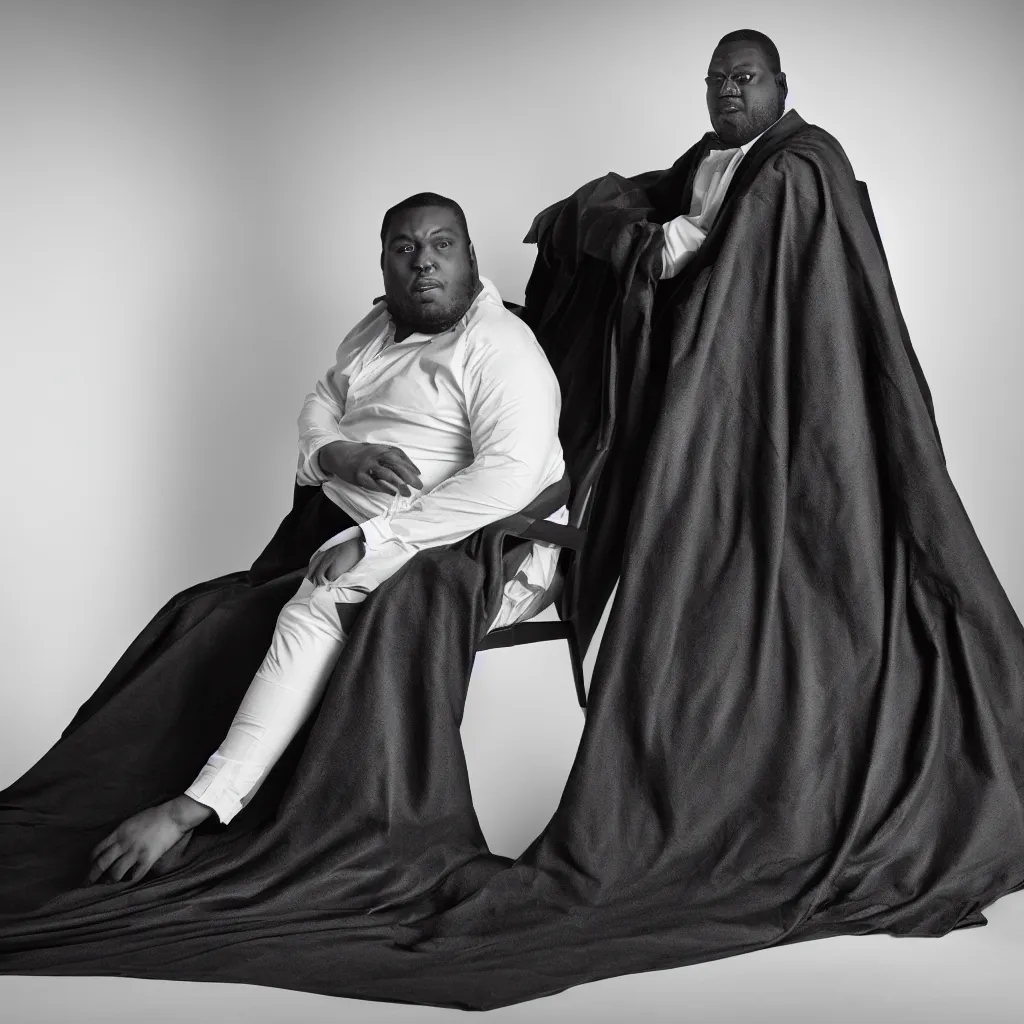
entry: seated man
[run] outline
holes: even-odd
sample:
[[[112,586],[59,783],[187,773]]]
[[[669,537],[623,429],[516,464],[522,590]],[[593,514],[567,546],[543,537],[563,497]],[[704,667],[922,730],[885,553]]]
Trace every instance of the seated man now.
[[[480,278],[463,211],[454,201],[427,192],[408,198],[385,213],[381,234],[385,295],[340,343],[336,363],[307,398],[300,417],[298,484],[318,487],[352,522],[315,552],[306,578],[279,616],[271,645],[222,743],[184,794],[131,817],[95,847],[89,880],[139,880],[172,849],[162,867],[183,849],[194,827],[214,813],[225,824],[248,802],[317,704],[361,601],[423,548],[456,543],[485,526],[521,510],[565,473],[557,432],[561,397],[554,374],[529,328],[504,307],[493,284]],[[553,578],[558,548],[536,543],[507,587],[493,628],[529,615]],[[549,518],[565,521],[564,507]]]

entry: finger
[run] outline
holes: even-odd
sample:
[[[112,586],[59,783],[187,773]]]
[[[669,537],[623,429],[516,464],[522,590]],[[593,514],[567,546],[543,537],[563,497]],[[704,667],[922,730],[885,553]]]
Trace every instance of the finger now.
[[[325,585],[335,581],[354,564],[352,559],[336,557],[325,568],[323,578]]]
[[[379,489],[392,493],[398,493],[407,496],[411,493],[406,482],[400,474],[386,464],[380,463],[374,474],[374,479]]]
[[[127,880],[133,883],[140,881],[148,874],[154,863],[147,858],[138,861],[128,874]]]
[[[311,580],[315,586],[323,586],[326,581],[332,559],[329,552],[324,552],[318,557]]]
[[[160,860],[160,857],[154,857],[148,852],[142,852],[137,858],[137,862],[126,877],[132,882],[137,882],[144,878]],[[178,848],[181,844],[180,839],[171,849],[168,853]],[[185,835],[191,836],[191,831]]]
[[[96,845],[90,853],[90,858],[95,859],[109,846],[116,841],[118,834],[118,830],[107,835],[100,843]]]
[[[117,882],[121,881],[131,868],[138,862],[140,854],[135,850],[131,850],[124,853],[108,868],[107,873],[108,878],[112,881]]]
[[[349,548],[345,553],[343,558],[341,555],[332,561],[325,574],[325,582],[330,583],[334,583],[342,576],[349,571],[358,563],[359,559],[358,553]]]
[[[391,449],[377,461],[384,467],[390,469],[399,475],[403,481],[410,485],[418,488],[423,487],[418,468],[401,449]]]
[[[88,875],[88,880],[89,884],[93,884],[101,878],[109,867],[112,864],[121,856],[123,852],[118,844],[116,844],[107,848],[94,860]]]
[[[358,474],[356,478],[357,484],[361,487],[368,490],[382,490],[386,493],[395,493],[381,486],[379,481],[375,474],[381,471],[374,466]]]
[[[307,573],[307,578],[315,584],[322,575],[324,564],[327,559],[327,552],[325,551],[314,555],[311,559]]]
[[[387,453],[398,457],[398,459],[412,471],[418,475],[420,471],[418,467],[412,460],[404,450],[399,447],[388,447]]]

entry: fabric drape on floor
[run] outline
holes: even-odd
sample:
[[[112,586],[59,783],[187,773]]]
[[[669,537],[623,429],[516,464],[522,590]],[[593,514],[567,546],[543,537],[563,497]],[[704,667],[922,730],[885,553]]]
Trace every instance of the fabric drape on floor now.
[[[66,779],[124,741],[115,723],[191,722],[197,662],[223,665],[213,637],[232,637],[255,660],[298,576],[278,576],[255,587],[235,576],[196,588],[156,619],[66,739],[0,798],[0,969],[9,973],[86,973],[262,983],[349,996],[486,1008],[544,995],[594,978],[692,963],[802,939],[857,933],[933,936],[983,922],[982,908],[1024,883],[1024,632],[981,547],[946,471],[928,396],[863,195],[837,142],[791,113],[752,148],[698,257],[680,278],[659,285],[657,223],[679,212],[707,138],[666,172],[596,180],[539,217],[530,236],[539,244],[526,312],[559,375],[565,395],[563,441],[575,485],[594,483],[587,546],[567,597],[589,638],[616,578],[620,581],[594,671],[586,728],[563,798],[548,827],[514,864],[488,854],[473,813],[457,729],[475,647],[500,596],[501,531],[484,532],[455,549],[423,553],[368,601],[315,719],[274,778],[230,827],[197,833],[180,869],[139,886],[67,891],[30,910],[21,897],[69,881],[71,860],[45,853],[53,836],[81,852],[120,815],[183,784],[194,769],[148,753],[117,793]],[[234,680],[213,696],[209,736],[160,740],[204,758],[239,694]]]

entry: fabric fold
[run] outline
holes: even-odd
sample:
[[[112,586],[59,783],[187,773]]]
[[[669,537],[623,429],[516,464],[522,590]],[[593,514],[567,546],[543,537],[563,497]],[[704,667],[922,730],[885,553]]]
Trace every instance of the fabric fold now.
[[[225,829],[198,830],[179,867],[136,888],[69,889],[77,856],[119,817],[189,781],[257,663],[278,610],[298,582],[285,554],[313,548],[339,529],[311,504],[297,508],[253,571],[192,588],[160,613],[50,754],[0,796],[0,970],[10,973],[85,973],[261,983],[340,995],[472,1008],[497,1007],[616,974],[681,966],[785,943],[842,934],[934,936],[984,923],[983,908],[1024,883],[1024,630],[983,551],[944,464],[929,393],[903,322],[868,200],[837,141],[792,113],[763,134],[738,167],[708,238],[679,276],[656,286],[661,264],[660,224],[676,215],[711,140],[708,136],[666,171],[601,178],[539,215],[530,235],[539,248],[524,311],[558,376],[563,395],[561,437],[577,508],[587,493],[587,542],[561,600],[589,641],[617,579],[618,586],[591,680],[586,728],[561,801],[546,829],[514,863],[488,853],[473,810],[458,731],[474,650],[492,617],[517,546],[497,525],[452,548],[421,552],[365,602],[316,716],[244,811]],[[206,717],[195,735],[168,726],[155,737],[177,751],[169,764],[141,752],[130,792],[90,786],[90,766],[125,754],[121,723],[191,722],[201,701]],[[222,681],[214,687],[196,682],[198,665]]]

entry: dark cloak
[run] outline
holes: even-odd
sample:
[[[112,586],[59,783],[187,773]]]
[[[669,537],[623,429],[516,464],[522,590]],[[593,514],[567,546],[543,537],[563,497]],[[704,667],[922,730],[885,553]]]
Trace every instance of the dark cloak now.
[[[0,798],[0,969],[8,973],[112,974],[270,984],[340,995],[488,1009],[615,974],[683,965],[791,941],[850,933],[932,936],[983,922],[982,908],[1024,883],[1024,632],[979,543],[945,468],[926,386],[910,345],[866,197],[838,143],[791,112],[745,158],[713,230],[684,275],[655,287],[662,246],[656,224],[679,213],[708,137],[665,172],[600,178],[539,217],[530,236],[539,246],[525,309],[564,387],[563,443],[579,500],[590,486],[588,545],[563,600],[589,638],[616,576],[620,581],[595,667],[584,736],[560,805],[546,829],[515,864],[488,854],[473,814],[457,728],[474,650],[500,595],[504,538],[498,527],[453,548],[423,553],[369,599],[315,718],[253,804],[228,827],[196,836],[181,868],[138,886],[69,891],[32,910],[17,902],[49,860],[42,837],[65,833],[81,849],[154,792],[152,758],[110,788],[78,786],[82,807],[72,806],[68,779],[126,741],[114,727],[193,700],[194,676],[161,668],[190,663],[193,633],[210,638],[234,621],[233,600],[267,605],[245,648],[258,663],[276,612],[299,578],[213,581],[171,603],[53,751]],[[161,769],[164,788],[180,791],[198,765]]]

